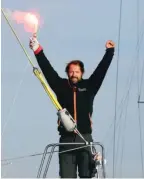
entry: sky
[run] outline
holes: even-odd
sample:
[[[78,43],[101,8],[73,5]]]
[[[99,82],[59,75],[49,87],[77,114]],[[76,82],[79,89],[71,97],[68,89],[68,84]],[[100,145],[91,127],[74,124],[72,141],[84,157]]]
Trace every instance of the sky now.
[[[64,70],[66,65],[70,60],[79,59],[84,62],[86,71],[83,78],[88,78],[101,60],[105,52],[105,42],[110,39],[114,41],[116,45],[114,57],[106,76],[94,102],[94,110],[92,118],[93,122],[93,137],[94,141],[102,142],[105,148],[106,158],[107,162],[106,167],[106,172],[108,177],[112,177],[113,169],[113,149],[115,105],[116,83],[117,60],[119,60],[118,92],[116,114],[116,136],[115,177],[144,177],[142,173],[140,133],[140,125],[142,132],[142,141],[144,141],[144,104],[140,104],[138,109],[138,83],[142,76],[142,66],[144,62],[144,43],[142,34],[144,31],[144,12],[142,9],[144,6],[144,0],[139,0],[139,17],[137,21],[137,0],[132,0],[123,1],[120,37],[120,47],[118,44],[118,40],[120,1],[111,0],[107,1],[87,0],[72,1],[64,0],[45,0],[41,1],[35,0],[28,0],[22,1],[14,0],[11,2],[6,0],[1,3],[2,8],[7,8],[11,10],[28,11],[35,11],[39,13],[42,19],[42,25],[38,32],[38,40],[43,47],[46,55],[54,68],[61,77],[67,77]],[[5,159],[43,152],[46,145],[52,143],[56,143],[60,140],[57,130],[57,120],[56,109],[45,92],[39,81],[33,74],[32,68],[16,39],[2,15],[1,26],[2,24],[1,33],[1,102],[2,106],[1,111],[1,129],[4,133],[1,137],[1,151],[2,149],[1,159]],[[22,178],[27,177],[36,177],[42,156],[36,156],[12,161],[12,164],[6,165],[2,165],[2,177],[18,177]],[[35,65],[37,66],[36,60],[29,46],[30,33],[25,32],[22,26],[12,22],[12,24]],[[58,162],[57,153],[55,153],[52,159],[47,177],[58,177]],[[144,79],[143,77],[140,99],[144,101]],[[138,36],[140,40],[139,48],[136,48]],[[140,114],[141,124],[139,124],[139,119],[138,114]],[[141,143],[144,151],[144,142]],[[119,46],[119,57],[118,54],[118,48]]]

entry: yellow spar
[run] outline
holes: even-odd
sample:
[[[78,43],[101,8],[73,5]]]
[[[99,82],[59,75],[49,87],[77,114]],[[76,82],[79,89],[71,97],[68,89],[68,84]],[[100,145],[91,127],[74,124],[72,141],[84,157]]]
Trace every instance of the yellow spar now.
[[[62,108],[60,104],[56,98],[51,90],[44,80],[42,73],[37,69],[39,68],[34,68],[33,73],[34,71],[35,76],[39,79],[46,92],[49,96],[52,101],[57,109],[57,110],[61,110]]]

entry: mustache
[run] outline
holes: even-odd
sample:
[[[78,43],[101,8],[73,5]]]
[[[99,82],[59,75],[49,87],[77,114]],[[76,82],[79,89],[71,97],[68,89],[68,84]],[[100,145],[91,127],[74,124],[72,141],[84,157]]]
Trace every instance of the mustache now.
[[[74,78],[78,79],[78,77],[76,77],[72,76],[71,79],[75,79]]]

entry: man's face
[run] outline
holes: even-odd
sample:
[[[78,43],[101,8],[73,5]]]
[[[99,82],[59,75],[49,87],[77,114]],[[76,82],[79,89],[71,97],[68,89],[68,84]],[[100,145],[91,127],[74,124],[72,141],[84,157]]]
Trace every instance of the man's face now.
[[[69,68],[68,75],[69,79],[75,84],[76,83],[80,80],[81,80],[82,76],[82,72],[81,71],[80,66],[72,64],[71,64]]]

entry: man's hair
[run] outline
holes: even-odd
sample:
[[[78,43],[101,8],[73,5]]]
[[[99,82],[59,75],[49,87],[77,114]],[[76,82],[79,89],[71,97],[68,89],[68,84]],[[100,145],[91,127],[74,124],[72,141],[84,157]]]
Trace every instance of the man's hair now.
[[[65,72],[68,73],[70,65],[74,64],[72,65],[78,65],[80,68],[82,73],[84,73],[85,69],[84,71],[84,63],[82,61],[78,60],[73,60],[71,61],[67,64],[67,65],[65,69]]]

